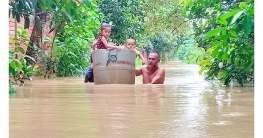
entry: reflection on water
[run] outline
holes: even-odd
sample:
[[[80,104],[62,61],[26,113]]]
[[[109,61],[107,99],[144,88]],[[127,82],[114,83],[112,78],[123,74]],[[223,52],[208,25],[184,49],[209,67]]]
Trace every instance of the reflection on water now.
[[[198,138],[222,137],[241,138],[250,138],[254,137],[254,87],[222,87],[217,84],[204,81],[204,78],[198,74],[198,66],[174,62],[164,66],[166,70],[166,79],[164,85],[141,85],[142,77],[136,77],[136,85],[96,85],[83,83],[83,78],[63,78],[48,80],[39,79],[31,82],[26,82],[25,87],[19,87],[16,95],[9,97],[10,105],[9,109],[10,118],[9,122],[10,138],[76,138],[89,137],[118,138],[129,137],[133,138],[142,137]]]

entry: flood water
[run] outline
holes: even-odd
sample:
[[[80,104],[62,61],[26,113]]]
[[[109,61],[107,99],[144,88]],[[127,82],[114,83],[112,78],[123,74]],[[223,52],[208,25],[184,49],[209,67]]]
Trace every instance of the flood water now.
[[[142,85],[142,77],[136,77],[136,85],[94,85],[90,83],[84,83],[84,78],[36,79],[30,82],[25,82],[25,87],[18,87],[16,95],[11,95],[9,99],[9,134],[10,138],[110,138],[209,138],[254,138],[254,87],[223,87],[218,83],[205,81],[203,77],[198,75],[199,67],[195,65],[187,65],[175,62],[172,62],[166,65],[162,65],[166,71],[166,79],[164,85]]]

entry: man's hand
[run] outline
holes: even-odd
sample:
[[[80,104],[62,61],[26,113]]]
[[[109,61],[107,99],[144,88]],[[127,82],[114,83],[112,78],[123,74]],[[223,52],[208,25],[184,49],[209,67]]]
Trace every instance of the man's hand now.
[[[137,77],[138,76],[142,75],[142,67],[138,69],[135,69],[135,73]]]

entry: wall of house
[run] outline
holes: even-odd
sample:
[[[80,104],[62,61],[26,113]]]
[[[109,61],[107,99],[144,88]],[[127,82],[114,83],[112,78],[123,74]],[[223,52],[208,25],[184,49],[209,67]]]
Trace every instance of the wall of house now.
[[[19,23],[14,20],[16,19],[12,18],[9,18],[9,37],[13,37],[13,38],[15,37],[15,33],[16,29],[19,30],[18,26],[21,26],[19,25],[23,26],[24,24],[24,20],[22,17],[21,20]],[[26,29],[26,30],[28,33],[28,39],[29,39],[33,29],[33,26],[31,22],[30,25],[29,29]],[[13,42],[9,40],[9,49],[12,50],[14,49],[14,44],[11,43]],[[25,51],[27,48],[26,46],[22,46],[24,49]]]

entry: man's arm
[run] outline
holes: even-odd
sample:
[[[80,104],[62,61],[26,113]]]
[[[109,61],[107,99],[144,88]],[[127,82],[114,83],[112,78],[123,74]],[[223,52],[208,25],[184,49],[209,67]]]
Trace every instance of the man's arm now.
[[[151,82],[151,84],[163,84],[165,79],[165,70],[164,69],[160,69],[153,78]]]
[[[142,67],[138,69],[135,69],[136,76],[138,76],[142,75]]]

